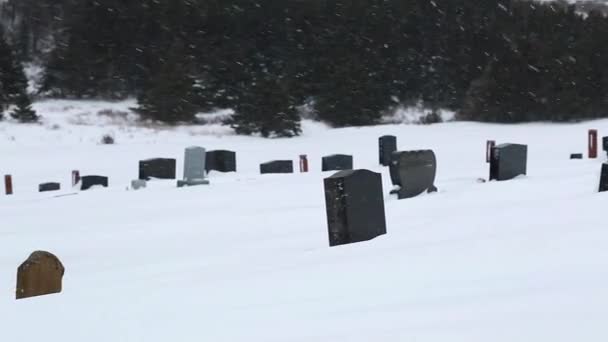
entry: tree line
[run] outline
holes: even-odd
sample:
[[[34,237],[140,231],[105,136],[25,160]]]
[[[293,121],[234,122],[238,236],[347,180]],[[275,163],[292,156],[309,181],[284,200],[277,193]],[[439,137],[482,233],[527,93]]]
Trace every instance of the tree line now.
[[[608,116],[608,70],[604,61],[608,53],[608,18],[597,9],[583,15],[573,6],[558,2],[542,3],[514,0],[446,0],[146,0],[129,2],[118,0],[7,0],[0,13],[9,28],[8,38],[19,61],[34,61],[44,65],[46,71],[41,92],[46,96],[115,99],[137,96],[139,104],[136,110],[145,117],[170,123],[193,121],[196,112],[231,107],[236,113],[228,122],[238,133],[268,136],[291,136],[299,134],[300,111],[303,105],[313,109],[313,116],[336,127],[378,124],[383,115],[398,107],[418,103],[432,109],[445,108],[457,112],[457,119],[491,122],[570,121]]]

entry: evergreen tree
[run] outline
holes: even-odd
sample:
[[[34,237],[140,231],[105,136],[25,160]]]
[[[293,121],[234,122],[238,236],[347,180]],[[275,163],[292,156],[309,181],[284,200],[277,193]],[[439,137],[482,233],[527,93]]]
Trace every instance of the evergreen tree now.
[[[40,118],[32,108],[31,106],[32,104],[27,94],[22,94],[17,98],[16,103],[16,107],[11,113],[11,117],[16,120],[17,120],[21,123],[31,123],[38,122]]]
[[[0,25],[0,111],[5,110],[8,106],[17,102],[21,96],[27,96],[27,80],[22,66],[16,57],[11,45],[4,39],[2,30]]]

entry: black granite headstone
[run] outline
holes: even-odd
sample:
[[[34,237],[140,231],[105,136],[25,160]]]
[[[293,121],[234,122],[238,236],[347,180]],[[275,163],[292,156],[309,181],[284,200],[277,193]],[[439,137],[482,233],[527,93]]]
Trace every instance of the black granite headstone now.
[[[330,246],[335,246],[371,240],[387,233],[381,174],[366,170],[344,170],[324,179],[329,241]]]
[[[94,186],[99,186],[108,187],[108,177],[93,175],[88,175],[90,176],[85,176],[81,177],[81,190],[85,191],[93,187]]]
[[[333,154],[335,155],[326,156],[322,158],[322,171],[331,171],[352,170],[353,168],[353,158],[351,155],[337,154]]]
[[[266,163],[260,164],[260,174],[274,174],[289,173],[293,173],[293,161],[289,160],[277,160],[275,161],[271,161]]]
[[[608,136],[602,138],[602,147],[603,151],[608,152]]]
[[[583,159],[583,154],[581,153],[570,154],[570,159]]]
[[[208,172],[213,170],[221,172],[236,172],[236,153],[232,151],[224,150],[215,150],[213,151],[208,151],[206,154],[206,171]]]
[[[599,188],[599,192],[604,192],[608,191],[608,163],[603,163],[602,165],[601,172]]]
[[[397,151],[397,138],[394,136],[387,135],[379,138],[379,161],[380,165],[385,166],[389,166],[391,162],[391,156],[393,152]]]
[[[43,192],[56,191],[60,190],[61,186],[60,183],[52,182],[48,182],[50,183],[45,183],[39,184],[39,192]]]
[[[437,190],[434,184],[437,166],[436,157],[432,150],[421,150],[419,151],[397,151],[392,154],[392,161],[390,167],[391,182],[399,188],[391,192],[397,194],[399,199],[411,198],[419,195],[425,192],[435,192]]]
[[[515,144],[502,144],[493,148],[492,151],[490,167],[490,180],[504,181],[512,179],[520,175],[526,175],[527,171],[527,145]]]
[[[150,180],[151,178],[164,179],[176,179],[176,160],[168,158],[155,158],[151,159],[143,160],[139,162],[139,179],[144,180]]]

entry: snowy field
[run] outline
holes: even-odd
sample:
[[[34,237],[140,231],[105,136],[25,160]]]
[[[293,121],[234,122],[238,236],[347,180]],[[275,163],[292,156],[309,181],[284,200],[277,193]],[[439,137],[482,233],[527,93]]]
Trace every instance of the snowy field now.
[[[39,127],[0,122],[0,174],[13,174],[16,195],[0,197],[0,341],[120,342],[227,341],[262,342],[412,341],[423,342],[606,341],[608,308],[608,194],[597,194],[600,165],[606,159],[569,161],[569,153],[586,152],[586,130],[597,127],[601,135],[608,135],[608,121],[565,124],[492,125],[468,123],[448,123],[429,126],[397,125],[332,130],[306,121],[302,138],[271,140],[231,135],[226,128],[210,127],[187,128],[127,127],[131,115],[106,115],[103,127],[91,125],[99,111],[110,108],[119,113],[133,103],[106,104],[53,101],[36,104],[46,121]],[[363,243],[329,249],[322,180],[332,173],[320,173],[320,157],[336,153],[354,154],[355,166],[383,173],[388,235]],[[137,161],[149,157],[177,157],[180,175],[184,148],[193,145],[237,151],[238,174],[210,174],[211,186],[176,189],[173,182],[154,182],[144,191],[127,191],[129,181],[137,177]],[[377,137],[386,134],[396,134],[400,150],[434,148],[438,159],[437,193],[400,201],[387,195],[391,187],[388,170],[377,166]],[[47,250],[59,256],[66,269],[61,294],[15,301],[16,268],[33,250]],[[529,144],[528,176],[507,182],[478,183],[477,178],[487,178],[485,140]],[[110,187],[64,197],[36,193],[38,182],[61,181],[62,194],[69,194],[70,171],[110,176]],[[309,154],[312,173],[259,176],[258,164],[275,159],[297,159],[299,154]],[[103,134],[113,134],[116,145],[98,144]]]

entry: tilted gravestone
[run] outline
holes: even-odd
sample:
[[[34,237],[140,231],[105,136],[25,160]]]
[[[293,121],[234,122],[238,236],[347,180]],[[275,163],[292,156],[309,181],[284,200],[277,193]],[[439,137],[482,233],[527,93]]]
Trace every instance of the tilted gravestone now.
[[[608,191],[608,163],[603,163],[602,165],[601,172],[599,188],[599,192],[604,192]]]
[[[583,154],[581,153],[570,154],[570,159],[583,159]]]
[[[87,175],[89,176],[85,176],[81,177],[81,190],[85,191],[95,186],[108,187],[109,182],[108,181],[108,177],[103,176],[91,175]]]
[[[205,164],[206,160],[206,150],[201,147],[193,146],[185,149],[184,164],[184,179],[178,182],[178,187],[188,186],[203,185],[209,184],[209,182],[206,178]]]
[[[389,166],[391,162],[391,156],[393,152],[397,151],[397,138],[394,136],[387,135],[379,138],[379,161],[380,165],[385,166]]]
[[[351,155],[337,154],[333,154],[335,155],[326,156],[322,158],[322,171],[331,171],[352,170],[353,168],[353,158]]]
[[[19,266],[17,274],[16,299],[20,299],[62,292],[62,279],[65,271],[64,267],[58,258],[54,255],[48,252],[42,251],[36,251],[30,255],[28,259]]]
[[[213,171],[226,172],[236,172],[236,153],[232,151],[224,150],[216,150],[212,151],[208,151],[206,154],[206,159],[205,168],[207,172]]]
[[[162,179],[176,179],[176,160],[171,158],[155,158],[151,159],[143,160],[139,162],[139,179],[146,180],[150,180],[151,178]]]
[[[390,193],[397,193],[399,199],[411,198],[419,195],[425,192],[433,192],[438,191],[434,185],[437,167],[436,156],[432,150],[422,150],[418,151],[397,151],[392,154],[392,161],[390,167],[391,182],[398,188]]]
[[[526,175],[527,171],[527,145],[515,144],[502,144],[493,148],[492,151],[490,167],[490,180],[504,181],[512,179],[520,175]]]
[[[260,174],[278,174],[293,173],[293,160],[277,160],[275,161],[271,161],[266,163],[260,164]]]
[[[386,223],[381,174],[366,170],[344,170],[324,179],[329,241],[330,246],[335,246],[371,240],[386,233]]]
[[[60,183],[52,182],[48,182],[50,183],[45,183],[39,184],[39,192],[45,192],[56,191],[60,190],[61,186]]]
[[[145,180],[141,180],[137,179],[139,180],[132,180],[131,183],[131,188],[134,190],[139,190],[147,187],[147,181]]]

